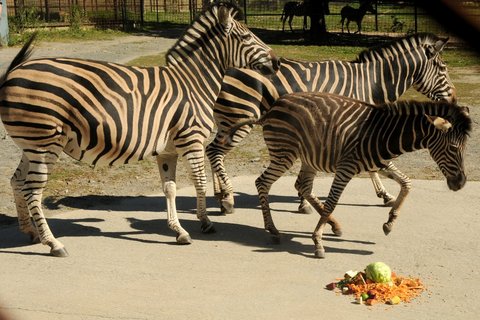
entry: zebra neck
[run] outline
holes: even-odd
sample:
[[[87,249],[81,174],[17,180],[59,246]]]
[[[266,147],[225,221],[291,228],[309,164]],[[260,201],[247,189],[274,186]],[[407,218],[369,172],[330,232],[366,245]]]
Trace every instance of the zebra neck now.
[[[366,127],[368,132],[364,132],[363,136],[367,137],[371,137],[369,143],[371,146],[373,137],[377,137],[376,145],[379,154],[383,160],[389,160],[397,157],[402,154],[428,148],[429,142],[437,137],[438,131],[433,129],[426,119],[425,110],[422,104],[413,105],[401,103],[399,104],[392,104],[392,108],[379,109],[372,113],[371,122]]]

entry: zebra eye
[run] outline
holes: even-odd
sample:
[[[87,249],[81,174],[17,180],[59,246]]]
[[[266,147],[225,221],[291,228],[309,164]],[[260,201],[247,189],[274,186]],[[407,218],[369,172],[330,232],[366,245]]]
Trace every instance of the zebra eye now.
[[[252,35],[248,33],[246,34],[241,35],[241,39],[244,41],[250,41],[252,39]]]

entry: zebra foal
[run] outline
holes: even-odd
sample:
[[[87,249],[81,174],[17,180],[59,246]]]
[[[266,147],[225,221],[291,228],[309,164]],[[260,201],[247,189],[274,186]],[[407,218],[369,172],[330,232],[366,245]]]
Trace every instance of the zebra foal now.
[[[331,94],[319,93],[295,93],[282,96],[260,121],[263,127],[263,134],[269,152],[270,160],[269,167],[255,180],[258,192],[266,229],[277,238],[279,233],[273,222],[269,207],[268,194],[272,184],[279,178],[300,158],[302,165],[302,183],[295,186],[297,190],[315,209],[321,216],[312,237],[315,244],[315,257],[323,258],[325,253],[322,243],[322,236],[325,224],[329,219],[346,185],[357,174],[363,172],[378,172],[393,179],[400,184],[401,190],[389,213],[389,219],[383,226],[384,233],[388,234],[411,187],[410,179],[390,164],[390,160],[403,154],[421,149],[427,149],[447,180],[448,187],[454,191],[461,189],[467,181],[464,171],[464,154],[466,142],[472,125],[467,108],[444,102],[401,102],[373,105],[349,98]],[[312,192],[316,171],[335,173],[333,182],[326,201],[322,203]],[[258,119],[251,119],[243,124],[254,123]]]
[[[338,94],[375,104],[395,101],[411,87],[433,100],[444,100],[452,102],[456,101],[456,90],[449,77],[447,66],[441,58],[441,53],[448,40],[428,33],[422,33],[401,38],[386,44],[364,50],[358,56],[356,60],[350,62],[334,60],[329,60],[314,62],[304,62],[282,58],[280,70],[270,78],[264,77],[253,71],[244,69],[232,69],[228,70],[223,82],[221,91],[214,107],[214,116],[218,129],[214,140],[205,148],[214,174],[214,191],[224,212],[231,213],[234,209],[233,186],[226,171],[224,162],[225,156],[245,138],[251,130],[251,126],[246,125],[240,128],[228,143],[224,143],[224,138],[231,128],[245,119],[253,117],[259,119],[261,115],[268,111],[277,99],[284,94],[295,92],[325,92]],[[371,177],[376,194],[388,205],[395,200],[386,190],[376,173],[372,173]],[[298,210],[305,212],[311,208],[303,199]]]
[[[271,49],[234,18],[238,10],[233,4],[215,3],[205,10],[192,24],[166,54],[167,66],[150,68],[130,67],[113,63],[67,58],[58,58],[29,60],[32,38],[17,55],[0,83],[0,115],[8,133],[23,152],[21,161],[11,180],[21,231],[50,248],[53,256],[68,256],[63,244],[55,238],[49,228],[41,206],[42,194],[50,173],[62,151],[74,159],[94,165],[114,165],[137,161],[149,156],[156,156],[167,202],[167,221],[170,228],[176,232],[178,244],[191,243],[189,233],[182,228],[178,219],[175,204],[176,191],[175,176],[177,159],[179,155],[187,162],[197,194],[197,214],[203,232],[213,232],[214,228],[206,213],[206,178],[204,164],[204,146],[214,127],[213,108],[226,69],[230,67],[244,67],[257,70],[267,75],[278,70],[278,60],[271,54]]]

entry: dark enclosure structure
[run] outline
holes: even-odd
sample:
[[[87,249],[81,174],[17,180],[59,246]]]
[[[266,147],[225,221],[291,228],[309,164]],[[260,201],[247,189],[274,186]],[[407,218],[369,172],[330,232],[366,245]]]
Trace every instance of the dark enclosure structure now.
[[[172,25],[182,25],[190,23],[197,13],[202,10],[203,0],[3,0],[7,2],[9,19],[13,28],[50,27],[91,26],[106,28],[117,28],[130,29],[153,25],[158,28],[167,28]],[[449,33],[427,13],[422,5],[422,0],[371,0],[376,13],[367,12],[363,19],[362,26],[362,33],[367,34],[387,35],[406,34],[416,32],[433,32],[437,34],[444,34]],[[285,4],[289,0],[240,0],[236,1],[244,11],[244,19],[249,27],[261,29],[278,31],[282,29],[282,22],[280,18]],[[359,8],[360,0],[345,1],[311,0],[328,2],[329,13],[325,17],[324,23],[327,32],[341,32],[340,13],[343,7],[348,5],[354,8]],[[479,21],[480,17],[480,0],[456,1],[468,14],[470,20]],[[294,32],[303,32],[303,17],[294,17],[292,24]],[[352,28],[356,30],[356,24],[351,24]]]

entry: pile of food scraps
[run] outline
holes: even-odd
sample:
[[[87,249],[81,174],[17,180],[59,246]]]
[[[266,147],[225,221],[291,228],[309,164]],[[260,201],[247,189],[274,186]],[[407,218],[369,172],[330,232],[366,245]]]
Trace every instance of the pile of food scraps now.
[[[397,275],[383,262],[376,262],[368,265],[364,272],[353,271],[349,271],[345,273],[344,277],[337,282],[333,282],[327,285],[327,289],[340,291],[344,294],[350,294],[355,295],[356,301],[361,304],[372,305],[379,303],[385,303],[394,305],[403,302],[409,302],[423,292],[425,288],[421,281],[417,278],[402,277]]]

